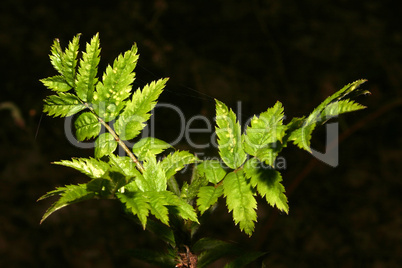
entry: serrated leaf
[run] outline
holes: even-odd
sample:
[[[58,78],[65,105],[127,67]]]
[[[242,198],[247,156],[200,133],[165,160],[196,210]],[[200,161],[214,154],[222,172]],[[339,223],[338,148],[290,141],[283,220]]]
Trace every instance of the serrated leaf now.
[[[64,187],[60,187],[55,191],[51,191],[52,195],[57,193],[61,196],[58,201],[52,204],[50,208],[46,211],[42,218],[40,222],[41,223],[54,212],[68,205],[75,203],[93,198],[95,194],[91,192],[87,191],[85,184],[81,184],[77,185],[67,185]],[[44,196],[51,196],[48,194]],[[39,200],[44,199],[40,198]]]
[[[197,171],[199,175],[204,177],[210,182],[215,184],[220,182],[224,177],[226,174],[226,172],[221,165],[221,162],[217,160],[206,160],[199,164],[197,166]]]
[[[187,151],[176,151],[171,154],[167,155],[161,162],[161,165],[166,174],[166,178],[170,178],[175,175],[178,171],[182,170],[186,165],[194,163],[197,161],[197,158],[192,154]]]
[[[342,100],[330,103],[321,113],[321,120],[319,121],[323,122],[344,113],[355,111],[366,108],[366,107],[351,100],[347,99],[348,100]]]
[[[190,220],[194,222],[198,223],[198,220],[197,215],[193,207],[184,200],[180,198],[176,195],[173,193],[169,191],[164,191],[159,193],[161,194],[162,196],[163,194],[166,199],[169,206],[173,206],[177,209],[178,213],[178,214],[181,218]]]
[[[109,164],[100,160],[92,158],[73,158],[71,161],[67,160],[63,160],[56,162],[52,162],[55,164],[73,168],[77,170],[91,178],[101,178],[107,171],[110,167]]]
[[[225,178],[223,182],[224,194],[229,212],[233,212],[233,218],[236,225],[239,224],[240,230],[245,232],[247,235],[251,236],[254,230],[254,223],[257,219],[257,215],[255,210],[257,207],[257,203],[253,195],[253,192],[250,185],[247,183],[246,178],[243,171],[242,170],[235,172],[229,173]]]
[[[168,214],[169,214],[168,210],[166,206],[170,204],[169,203],[166,198],[164,194],[160,194],[162,193],[160,192],[149,191],[144,193],[148,197],[150,208],[150,212],[158,219],[164,224],[169,226],[169,219]]]
[[[113,153],[117,147],[117,142],[114,138],[113,135],[107,132],[100,135],[98,137],[95,141],[95,156],[96,158],[100,158],[106,155],[109,155]]]
[[[258,158],[261,161],[267,162],[268,165],[273,165],[276,157],[282,148],[281,146],[282,140],[285,135],[286,126],[283,123],[284,114],[283,111],[283,105],[278,101],[274,106],[263,113],[261,113],[259,117],[254,116],[251,121],[251,125],[246,129],[246,135],[244,135],[244,148],[247,153]]]
[[[164,87],[168,79],[160,79],[160,80],[151,82],[151,83],[146,85],[142,90],[138,89],[135,91],[130,101],[128,101],[126,107],[119,117],[116,121],[114,125],[116,132],[122,140],[129,140],[135,138],[145,126],[145,122],[150,118],[150,111],[156,106],[156,102]]]
[[[76,67],[77,63],[77,57],[79,46],[80,33],[73,38],[73,39],[69,44],[65,51],[62,55],[62,74],[68,84],[73,87],[75,86]]]
[[[197,196],[198,197],[197,201],[197,205],[201,215],[213,205],[217,202],[219,197],[223,194],[223,186],[221,185],[216,187],[212,186],[204,186],[200,188],[198,193]]]
[[[97,77],[97,68],[100,60],[99,35],[100,34],[96,34],[86,46],[86,52],[84,52],[80,61],[77,78],[75,90],[79,98],[85,102],[90,102],[92,99],[95,86],[98,81]]]
[[[361,94],[356,89],[367,80],[361,79],[349,84],[345,86],[340,90],[328,97],[317,107],[313,111],[303,122],[303,124],[301,127],[290,132],[289,140],[291,140],[296,145],[300,148],[305,150],[311,153],[310,143],[311,135],[317,124],[324,122],[330,116],[332,117],[338,115],[337,112],[342,112],[342,108],[345,112],[349,110],[351,111],[361,109],[364,107],[349,100],[345,98],[353,94],[357,95]],[[325,110],[329,107],[327,113]],[[335,103],[340,102],[340,105]],[[364,94],[367,91],[363,91]]]
[[[130,157],[124,156],[124,157],[113,155],[115,154],[109,154],[110,162],[113,166],[117,167],[127,176],[132,177],[136,177],[141,175],[139,171],[136,168],[136,164],[134,163]]]
[[[98,116],[104,118],[105,122],[109,122],[115,118],[125,106],[125,100],[129,97],[132,88],[131,85],[133,83],[135,75],[134,71],[138,58],[136,45],[133,45],[131,49],[122,55],[119,55],[113,64],[113,67],[109,65],[106,70],[102,78],[102,82],[97,83],[93,98],[93,106]]]
[[[289,210],[289,207],[287,202],[287,198],[285,194],[285,188],[281,183],[282,179],[281,175],[278,171],[271,168],[265,168],[255,159],[250,159],[245,163],[244,168],[245,173],[247,178],[250,178],[250,184],[257,189],[257,191],[261,196],[266,198],[267,203],[271,205],[272,207],[276,206],[279,210],[283,211],[288,214]]]
[[[134,144],[132,148],[132,152],[137,156],[138,160],[142,161],[148,158],[149,157],[153,157],[158,154],[162,152],[168,148],[172,147],[171,145],[159,139],[151,137],[147,137],[142,139],[135,144]]]
[[[311,152],[310,142],[312,137],[312,133],[316,126],[316,122],[311,124],[306,124],[302,126],[303,127],[297,129],[292,132],[291,133],[288,139],[289,140],[291,141],[300,148],[305,150],[309,152]]]
[[[64,92],[68,91],[72,88],[66,81],[62,76],[57,75],[57,76],[50,77],[46,78],[40,80],[45,86],[51,90],[58,92]]]
[[[45,99],[44,112],[51,116],[58,117],[56,116],[64,117],[73,115],[86,108],[75,95],[68,93],[58,93],[58,95],[53,95],[49,96]]]
[[[108,178],[95,178],[97,179],[92,179],[91,181],[87,183],[87,190],[93,192],[97,194],[101,197],[105,197],[109,196],[113,194],[114,186],[113,182]]]
[[[160,162],[157,162],[155,157],[151,157],[144,161],[143,166],[145,170],[142,177],[137,177],[136,182],[138,186],[141,191],[165,191],[167,188],[167,180],[163,169]]]
[[[63,74],[63,67],[62,62],[63,52],[61,48],[59,39],[55,39],[51,47],[51,55],[49,56],[51,61],[51,63],[56,70],[61,74]]]
[[[147,222],[148,215],[151,208],[148,202],[148,198],[143,194],[140,192],[130,192],[126,191],[123,193],[116,193],[117,198],[123,203],[124,203],[126,207],[130,212],[138,217],[142,225],[144,230],[145,230]]]
[[[233,111],[228,109],[226,105],[216,99],[216,132],[218,139],[218,147],[220,156],[227,166],[233,169],[237,169],[239,167],[243,164],[247,157],[247,156],[243,149],[242,142],[241,130],[239,122],[237,122],[236,117]]]
[[[76,136],[78,141],[83,141],[86,139],[90,139],[94,137],[98,136],[101,130],[101,125],[98,119],[93,113],[89,112],[85,112],[85,113],[80,114],[77,118],[74,123],[76,131]]]

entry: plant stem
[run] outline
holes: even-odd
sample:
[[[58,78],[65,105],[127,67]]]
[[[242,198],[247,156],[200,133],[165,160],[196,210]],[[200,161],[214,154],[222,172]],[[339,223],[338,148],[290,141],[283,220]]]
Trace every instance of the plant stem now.
[[[86,103],[83,104],[88,107],[91,111],[97,118],[100,123],[105,127],[118,143],[124,150],[131,159],[136,165],[137,169],[142,173],[144,173],[145,170],[141,163],[138,160],[130,150],[127,146],[119,137],[116,133],[103,119],[98,116],[92,107],[91,107]]]

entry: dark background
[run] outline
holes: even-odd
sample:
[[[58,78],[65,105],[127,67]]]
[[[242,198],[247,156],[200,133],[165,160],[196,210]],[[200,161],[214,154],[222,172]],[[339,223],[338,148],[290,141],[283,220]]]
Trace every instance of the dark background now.
[[[36,203],[37,198],[58,186],[86,181],[86,177],[67,168],[51,165],[50,162],[77,156],[89,156],[93,151],[79,149],[69,144],[64,135],[64,119],[53,119],[42,115],[43,98],[50,93],[38,80],[55,74],[48,57],[53,38],[59,38],[64,46],[78,33],[82,33],[81,48],[96,32],[100,33],[102,51],[100,70],[136,42],[139,48],[140,57],[135,88],[160,77],[171,77],[160,101],[176,104],[185,112],[187,118],[201,113],[213,118],[215,97],[236,110],[236,101],[242,101],[242,117],[246,119],[265,110],[279,100],[283,103],[287,117],[306,115],[327,96],[348,83],[361,78],[369,79],[363,87],[373,93],[358,99],[368,109],[340,117],[340,164],[334,168],[317,161],[310,155],[291,146],[283,152],[287,165],[283,175],[290,206],[290,215],[279,214],[262,201],[259,207],[259,218],[254,236],[248,239],[233,223],[224,206],[208,218],[201,232],[206,235],[238,243],[250,248],[269,252],[265,260],[267,267],[396,267],[402,266],[401,149],[402,26],[401,5],[394,1],[289,1],[169,1],[165,0],[143,1],[51,1],[3,0],[0,5],[0,45],[1,57],[0,102],[11,101],[21,110],[26,125],[18,126],[7,110],[0,110],[0,267],[147,267],[131,259],[126,250],[137,248],[157,248],[162,245],[157,239],[125,218],[118,204],[110,201],[90,201],[62,209],[39,226],[40,218],[54,199]],[[176,115],[167,113],[156,124],[156,135],[169,141],[178,133]],[[313,148],[322,148],[325,141],[322,128],[314,139]],[[177,147],[194,151],[183,141]],[[215,154],[214,150],[206,150],[206,154]],[[201,141],[207,137],[193,137]],[[224,267],[221,262],[214,267]]]

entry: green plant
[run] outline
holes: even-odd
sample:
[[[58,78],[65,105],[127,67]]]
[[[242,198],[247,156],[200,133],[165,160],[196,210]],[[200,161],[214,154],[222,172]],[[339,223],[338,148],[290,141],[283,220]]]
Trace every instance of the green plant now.
[[[288,214],[289,209],[280,172],[274,168],[279,153],[291,142],[300,148],[310,152],[310,142],[313,130],[332,117],[348,112],[359,110],[365,107],[348,98],[365,92],[357,88],[366,80],[359,80],[346,86],[326,99],[306,117],[293,118],[289,123],[284,124],[284,109],[280,101],[259,115],[252,118],[250,123],[243,132],[234,112],[223,103],[216,99],[216,130],[218,150],[221,160],[201,160],[189,152],[174,150],[167,142],[151,137],[140,138],[130,150],[125,142],[137,138],[145,126],[168,79],[160,79],[132,92],[132,84],[135,78],[134,71],[138,58],[136,45],[128,51],[117,57],[112,66],[108,66],[101,79],[97,78],[97,68],[100,58],[100,45],[98,34],[86,45],[86,51],[79,57],[79,35],[75,36],[64,51],[61,47],[59,41],[55,40],[51,49],[50,60],[58,75],[40,80],[44,85],[56,93],[45,99],[44,112],[53,117],[65,117],[76,115],[74,124],[76,137],[79,141],[95,139],[94,158],[74,158],[53,163],[76,169],[89,177],[88,182],[75,185],[65,185],[43,195],[39,200],[54,196],[61,196],[45,213],[41,222],[56,211],[68,205],[90,199],[97,198],[115,199],[121,202],[127,213],[134,216],[143,228],[158,233],[168,246],[167,253],[134,252],[133,256],[146,258],[151,262],[169,267],[204,267],[222,256],[233,254],[239,256],[226,267],[240,267],[265,254],[261,252],[249,252],[245,254],[232,244],[207,238],[192,242],[193,235],[200,223],[198,218],[213,206],[222,197],[226,199],[226,205],[239,229],[251,237],[257,218],[257,194],[266,199],[267,203]],[[190,181],[178,182],[175,178],[175,174],[187,165],[194,165]],[[123,148],[127,156],[115,155],[117,147]]]

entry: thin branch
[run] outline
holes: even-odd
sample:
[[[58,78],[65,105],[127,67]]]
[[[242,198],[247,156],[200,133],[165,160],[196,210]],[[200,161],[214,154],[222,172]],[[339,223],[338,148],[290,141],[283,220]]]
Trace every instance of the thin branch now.
[[[142,173],[144,173],[145,169],[135,156],[127,146],[119,137],[113,129],[101,118],[97,115],[93,108],[88,105],[88,103],[84,103],[84,105],[90,109],[92,113],[96,116],[98,120],[108,131],[114,138],[118,143],[124,150],[131,159],[136,165],[137,169]]]

